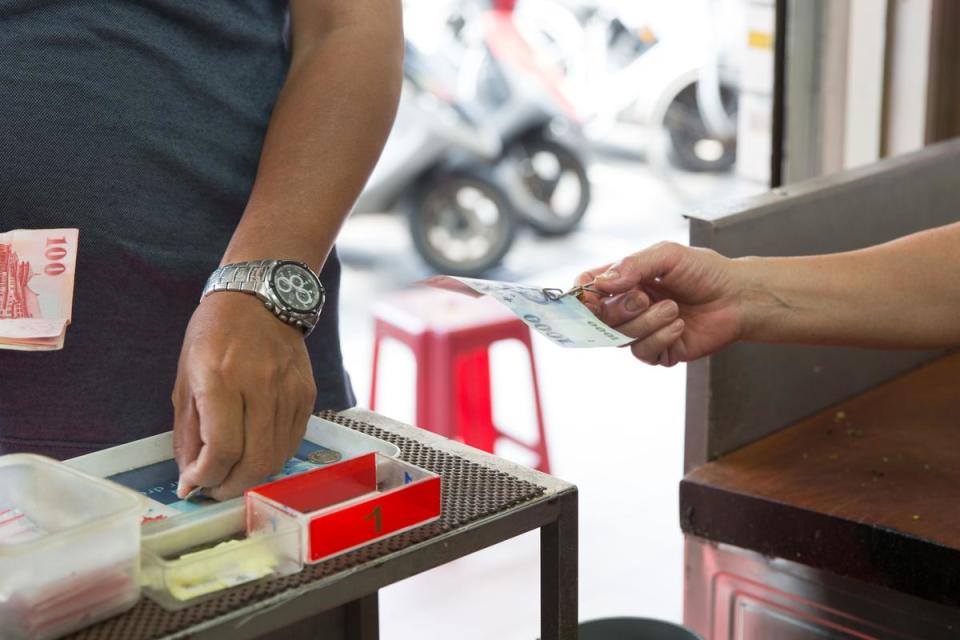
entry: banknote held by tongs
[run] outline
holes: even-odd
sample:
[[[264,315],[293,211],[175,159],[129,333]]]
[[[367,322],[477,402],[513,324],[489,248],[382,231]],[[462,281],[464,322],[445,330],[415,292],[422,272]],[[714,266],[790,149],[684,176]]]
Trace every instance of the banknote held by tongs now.
[[[561,347],[621,347],[636,340],[606,325],[596,314],[583,304],[582,297],[588,292],[605,298],[608,294],[594,287],[595,283],[590,282],[565,290],[509,282],[486,280],[455,276],[435,276],[422,283],[427,285],[476,297],[486,295],[493,297],[532,329]]]

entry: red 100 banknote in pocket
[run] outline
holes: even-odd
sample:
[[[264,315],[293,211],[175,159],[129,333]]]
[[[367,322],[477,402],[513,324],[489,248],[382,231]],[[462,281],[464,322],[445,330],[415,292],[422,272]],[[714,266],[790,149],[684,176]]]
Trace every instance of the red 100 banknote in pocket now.
[[[0,234],[0,349],[29,350],[57,350],[63,347],[66,329],[71,319],[78,237],[78,229],[43,229],[39,230],[15,230]]]

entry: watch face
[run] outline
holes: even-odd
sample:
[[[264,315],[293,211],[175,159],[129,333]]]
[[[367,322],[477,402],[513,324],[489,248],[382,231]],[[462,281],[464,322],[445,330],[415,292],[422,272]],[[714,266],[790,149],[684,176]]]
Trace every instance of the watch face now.
[[[271,279],[271,287],[281,302],[294,311],[307,313],[315,311],[323,302],[323,294],[318,280],[309,270],[296,263],[282,263],[274,269]]]

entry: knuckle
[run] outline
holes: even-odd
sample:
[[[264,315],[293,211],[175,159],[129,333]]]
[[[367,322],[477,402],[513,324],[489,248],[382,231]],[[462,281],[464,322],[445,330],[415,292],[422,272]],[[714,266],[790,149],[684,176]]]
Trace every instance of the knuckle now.
[[[192,384],[191,393],[198,402],[202,401],[209,402],[216,399],[222,394],[224,387],[224,379],[219,373],[212,370],[207,370],[198,375]]]
[[[174,454],[174,458],[178,460],[186,453],[186,448],[184,444],[180,441],[175,439],[173,448]]]
[[[295,415],[295,422],[290,437],[290,441],[287,447],[286,455],[284,462],[295,455],[305,435],[307,422],[311,413],[306,412]]]
[[[209,374],[210,376],[222,381],[233,379],[237,373],[243,371],[243,363],[235,357],[228,355],[225,357],[216,359],[209,367]]]
[[[226,484],[209,491],[211,497],[218,501],[222,501],[231,499],[240,495],[240,490],[231,483],[230,484]]]
[[[641,251],[625,256],[611,267],[611,269],[616,269],[622,271],[625,269],[629,270],[638,267],[643,258],[643,252]]]
[[[207,388],[200,388],[193,391],[193,398],[198,412],[203,415],[213,409],[219,399],[219,395]]]
[[[270,384],[274,384],[281,378],[282,370],[278,363],[271,360],[267,360],[262,362],[255,366],[250,368],[249,373],[254,380],[263,383]]]
[[[631,349],[633,355],[639,360],[649,365],[654,365],[658,364],[658,354],[647,341],[634,343]]]
[[[648,311],[643,313],[636,318],[636,322],[639,336],[648,339],[662,326],[663,322],[657,318],[657,314]]]
[[[682,258],[683,254],[688,248],[674,241],[662,241],[650,249],[660,256],[658,261],[666,265],[672,265]]]
[[[250,461],[246,466],[246,471],[250,478],[256,481],[261,480],[279,471],[282,465],[265,459],[256,459]]]
[[[243,451],[241,447],[231,442],[211,446],[210,455],[211,459],[222,465],[231,465],[237,462],[242,456]]]
[[[649,249],[662,252],[675,252],[682,249],[682,245],[676,242],[672,241],[660,241],[651,246]]]

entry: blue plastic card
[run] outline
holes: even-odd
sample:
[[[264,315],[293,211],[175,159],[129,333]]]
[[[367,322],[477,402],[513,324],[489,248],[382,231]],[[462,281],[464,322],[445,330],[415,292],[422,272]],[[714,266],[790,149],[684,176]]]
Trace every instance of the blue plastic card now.
[[[175,460],[170,459],[113,475],[109,479],[141,493],[150,499],[182,513],[192,512],[202,508],[208,504],[216,504],[212,499],[200,497],[188,501],[180,499],[176,493],[179,475],[179,471]],[[331,449],[312,443],[304,441],[298,450],[296,456],[288,461],[281,472],[264,480],[266,482],[311,470],[324,465],[310,462],[311,455],[316,456],[316,452],[332,451]]]

